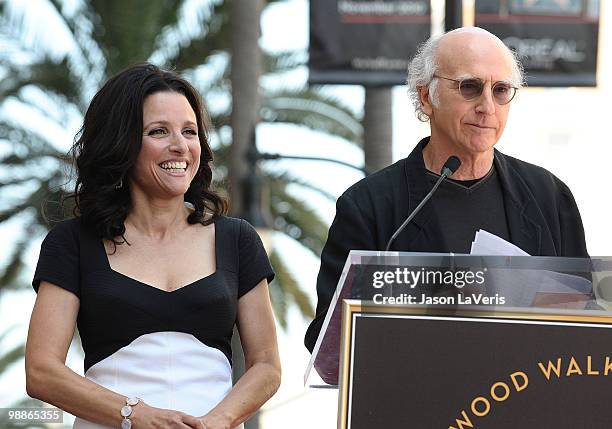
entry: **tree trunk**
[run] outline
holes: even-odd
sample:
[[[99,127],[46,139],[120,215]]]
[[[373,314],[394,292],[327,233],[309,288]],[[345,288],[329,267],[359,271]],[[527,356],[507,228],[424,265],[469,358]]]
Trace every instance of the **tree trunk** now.
[[[381,169],[391,164],[392,160],[392,88],[382,87],[366,87],[363,124],[364,132],[364,152],[366,169],[371,173]]]
[[[232,111],[231,115],[232,141],[229,157],[229,186],[230,208],[231,214],[242,217],[244,213],[244,193],[243,186],[246,176],[250,171],[246,156],[255,132],[259,117],[260,102],[259,97],[259,79],[261,72],[261,53],[259,48],[260,28],[260,16],[263,5],[263,0],[232,0],[230,13],[231,37],[231,66],[230,77],[232,89]],[[239,337],[235,329],[232,342],[234,382],[245,372],[243,351],[239,341]],[[259,429],[258,414],[254,414],[245,424],[245,429]]]
[[[446,32],[462,27],[463,23],[463,13],[462,0],[446,0],[445,5],[445,30]]]
[[[232,111],[231,115],[232,141],[229,158],[229,181],[231,214],[239,216],[243,214],[243,199],[242,184],[248,171],[246,156],[251,140],[254,136],[255,128],[259,120],[259,79],[261,72],[261,53],[259,48],[260,28],[260,16],[264,0],[232,0],[230,22],[232,34],[231,39],[231,68],[230,77],[232,88]]]

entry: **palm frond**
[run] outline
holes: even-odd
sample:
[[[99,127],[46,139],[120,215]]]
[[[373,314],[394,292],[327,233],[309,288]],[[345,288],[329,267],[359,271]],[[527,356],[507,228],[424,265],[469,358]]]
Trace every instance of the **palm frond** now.
[[[78,75],[82,78],[97,78],[102,77],[96,71],[100,66],[103,59],[101,55],[100,48],[91,37],[91,30],[88,24],[92,22],[93,16],[86,2],[80,5],[72,14],[67,14],[64,1],[58,0],[48,0],[53,7],[73,38],[75,52],[70,57],[71,69],[74,70],[76,63],[81,71]],[[86,96],[81,98],[86,101]]]
[[[6,74],[0,81],[0,104],[6,99],[12,96],[16,96],[21,88],[25,85],[24,81],[26,80],[23,74],[23,70],[21,67],[17,67],[11,64],[2,64],[6,69]]]
[[[63,215],[63,206],[59,203],[61,200],[61,192],[55,184],[57,174],[50,178],[39,181],[37,186],[34,191],[30,192],[28,196],[17,203],[11,205],[10,208],[0,211],[0,223],[4,222],[13,217],[29,209],[33,209],[36,222],[41,225],[46,226],[49,224],[49,219],[52,221],[61,218],[60,211]]]
[[[24,285],[19,282],[19,275],[22,274],[25,267],[25,254],[31,242],[32,237],[34,237],[39,229],[39,223],[33,218],[31,223],[26,227],[25,232],[15,243],[9,258],[0,277],[0,290],[15,289],[22,287]],[[0,374],[2,371],[0,368]]]
[[[208,19],[203,25],[202,32],[184,43],[170,56],[166,58],[167,64],[175,67],[180,70],[192,69],[205,63],[207,58],[219,52],[225,52],[229,51],[230,45],[229,2],[224,2],[214,5],[213,10]]]
[[[65,154],[58,150],[47,140],[25,128],[20,124],[14,124],[0,119],[0,140],[6,140],[10,142],[13,150],[10,153],[0,160],[1,164],[8,164],[12,163],[17,164],[24,163],[35,158],[50,157],[61,160],[65,160]]]
[[[287,318],[288,304],[282,286],[282,282],[286,280],[282,278],[282,274],[278,272],[276,267],[273,265],[274,268],[277,275],[274,281],[269,286],[269,290],[270,298],[275,317],[280,326],[285,330],[287,327]]]
[[[29,208],[29,199],[20,204],[14,205],[10,208],[5,210],[0,211],[0,223],[4,222],[10,219],[14,216],[20,213]]]
[[[324,94],[316,90],[307,88],[295,90],[284,90],[267,94],[264,98],[261,111],[262,121],[276,123],[290,123],[300,126],[304,126],[314,130],[340,137],[354,144],[361,145],[363,138],[363,130],[360,120],[353,111],[335,98]]]
[[[25,347],[22,343],[21,345],[16,346],[0,355],[0,373],[4,372],[11,365],[23,358],[25,354]]]
[[[224,127],[229,127],[231,119],[230,112],[224,112],[217,114],[211,118],[211,120],[213,124],[216,129],[220,129]]]
[[[284,299],[291,299],[296,305],[302,315],[306,318],[310,318],[314,317],[314,309],[307,294],[300,288],[299,284],[292,273],[289,270],[277,251],[273,251],[270,257],[270,259],[275,271],[279,285],[283,292]]]
[[[8,1],[0,2],[5,6],[0,13],[0,34],[8,43],[0,52],[0,57],[4,57],[3,66],[15,65],[8,74],[8,78],[23,78],[23,74],[31,74],[30,66],[37,63],[58,63],[67,60],[70,65],[71,75],[81,76],[82,83],[94,75],[94,65],[92,61],[99,50],[87,35],[87,25],[78,24],[86,9],[81,10],[69,16],[65,12],[65,3],[58,0],[50,0],[41,4],[36,13],[32,13],[32,8],[28,8],[26,2]],[[62,38],[66,36],[72,39],[67,43],[55,43],[58,37]],[[49,34],[49,28],[59,29],[61,34]],[[71,45],[69,49],[65,49],[67,45]],[[81,95],[85,92],[81,87]],[[2,96],[0,90],[0,101]]]
[[[18,276],[22,271],[24,267],[23,255],[28,245],[24,239],[15,244],[12,250],[12,254],[9,259],[0,278],[0,290],[3,290],[15,285]],[[0,373],[2,372],[2,368],[0,366]]]
[[[59,107],[66,103],[73,103],[79,110],[84,110],[84,104],[81,91],[82,83],[79,77],[74,74],[66,56],[60,61],[53,60],[49,57],[44,57],[40,61],[30,64],[26,69],[22,68],[18,69],[11,68],[7,76],[0,85],[0,103],[10,97],[14,97],[34,108],[38,106],[35,102],[30,103],[22,97],[21,90],[31,85],[41,90],[45,96],[56,99]],[[38,110],[45,116],[50,117],[49,112],[41,108]],[[61,107],[57,109],[61,111],[67,110]]]
[[[179,11],[180,0],[155,1],[143,0],[124,1],[90,0],[88,5],[98,21],[92,32],[92,37],[100,47],[106,59],[106,75],[111,76],[130,65],[136,62],[147,60],[155,49],[157,39],[163,26],[177,21],[177,15]]]
[[[284,51],[286,52],[275,53],[263,52],[263,70],[264,74],[273,74],[286,72],[305,65],[307,60],[306,53],[301,51]]]
[[[287,184],[294,184],[317,193],[330,201],[335,203],[337,197],[333,194],[327,191],[312,184],[311,182],[297,178],[292,176],[286,172],[280,172],[274,171],[270,169],[266,169],[264,172],[265,176],[272,178],[273,180],[277,180],[283,182]]]
[[[85,108],[81,94],[82,82],[79,77],[75,75],[67,57],[59,62],[54,61],[50,58],[46,57],[41,61],[34,64],[29,67],[30,75],[28,79],[23,82],[24,85],[35,85],[45,92],[49,92],[63,98],[77,106],[84,112]]]
[[[318,214],[304,202],[287,192],[285,182],[270,180],[271,204],[271,211],[274,218],[274,229],[283,232],[307,248],[317,256],[320,256],[323,247],[327,237],[327,224],[320,218]]]

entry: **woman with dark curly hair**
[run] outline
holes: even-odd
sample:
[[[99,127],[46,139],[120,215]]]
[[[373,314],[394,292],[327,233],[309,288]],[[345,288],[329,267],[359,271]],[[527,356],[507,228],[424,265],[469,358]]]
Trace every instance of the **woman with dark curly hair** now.
[[[72,150],[76,161],[75,217],[55,225],[44,240],[32,285],[38,293],[31,319],[26,350],[27,393],[77,416],[74,428],[236,428],[273,395],[280,383],[280,367],[274,323],[267,286],[274,275],[259,236],[246,221],[226,217],[227,202],[212,190],[212,152],[209,145],[204,111],[197,90],[176,74],[149,64],[138,64],[112,77],[94,97]],[[238,328],[245,353],[247,372],[232,388],[230,343],[234,324]],[[78,376],[64,364],[76,323],[85,353],[85,377]]]

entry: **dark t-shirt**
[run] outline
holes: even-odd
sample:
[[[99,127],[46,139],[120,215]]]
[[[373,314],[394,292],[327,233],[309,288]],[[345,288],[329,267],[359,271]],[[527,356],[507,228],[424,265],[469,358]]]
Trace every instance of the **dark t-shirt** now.
[[[32,284],[37,292],[41,281],[47,281],[75,294],[80,300],[77,324],[85,353],[85,370],[145,334],[169,331],[191,334],[204,344],[219,349],[231,363],[231,338],[236,319],[238,300],[265,278],[270,282],[275,277],[261,240],[252,226],[244,220],[226,217],[220,217],[215,222],[216,271],[212,274],[171,292],[164,291],[119,273],[111,269],[102,240],[96,237],[76,218],[62,222],[52,229],[42,243],[40,256]]]
[[[496,169],[492,167],[488,174],[481,179],[465,181],[461,181],[449,179],[443,182],[431,200],[445,241],[443,248],[450,252],[459,253],[470,253],[472,242],[477,231],[482,229],[494,234],[510,242],[510,240],[502,189]],[[428,171],[427,176],[433,187],[439,176]]]

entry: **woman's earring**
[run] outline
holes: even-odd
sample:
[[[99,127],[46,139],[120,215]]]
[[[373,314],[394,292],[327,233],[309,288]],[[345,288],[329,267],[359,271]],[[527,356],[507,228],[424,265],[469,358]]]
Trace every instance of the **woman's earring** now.
[[[117,182],[116,186],[115,184],[115,189],[121,189],[123,186],[123,182],[121,178],[118,184]]]

